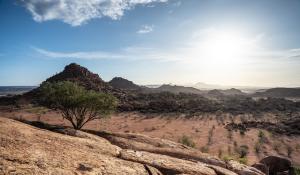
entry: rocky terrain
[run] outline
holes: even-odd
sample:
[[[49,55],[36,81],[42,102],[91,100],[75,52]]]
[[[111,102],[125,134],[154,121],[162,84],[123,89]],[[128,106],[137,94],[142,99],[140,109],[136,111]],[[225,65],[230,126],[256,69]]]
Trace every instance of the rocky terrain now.
[[[225,162],[217,158],[177,143],[165,140],[153,138],[141,135],[116,133],[96,132],[89,131],[91,134],[66,128],[57,128],[44,125],[40,123],[35,125],[41,127],[40,129],[17,121],[5,118],[0,118],[0,136],[1,142],[0,147],[1,151],[0,158],[0,173],[5,174],[72,174],[76,173],[91,174],[143,174],[147,175],[162,174],[195,174],[208,175],[223,174],[227,175],[244,174],[248,174],[259,175],[263,173],[257,169],[232,161]],[[50,127],[54,132],[48,131]]]
[[[287,172],[293,173],[295,171],[290,160],[282,157],[274,156],[269,156],[264,158],[259,162],[255,163],[252,167],[244,165],[233,160],[228,160],[224,161],[214,156],[201,152],[196,149],[177,143],[168,140],[155,138],[139,134],[118,133],[91,130],[77,131],[71,128],[34,121],[33,122],[21,120],[24,123],[14,120],[0,117],[0,137],[1,141],[0,148],[1,152],[0,157],[0,173],[3,174],[118,174],[173,175],[177,174],[206,175],[242,175],[246,174],[253,175],[273,174]]]
[[[206,112],[214,113],[219,111],[232,113],[236,114],[243,113],[281,112],[283,113],[300,111],[300,102],[296,102],[281,98],[277,98],[276,95],[267,98],[260,98],[256,99],[251,97],[250,94],[246,94],[239,90],[234,88],[225,90],[216,90],[205,91],[190,87],[171,85],[165,85],[155,88],[150,88],[136,85],[133,82],[120,77],[113,78],[110,82],[106,82],[101,79],[100,76],[91,72],[86,68],[74,63],[67,65],[63,71],[45,80],[45,82],[70,81],[82,86],[87,89],[112,94],[119,99],[119,104],[118,109],[120,112],[129,111],[137,111],[145,113],[162,113],[160,112],[175,113],[194,114]],[[23,95],[3,98],[0,98],[0,104],[5,105],[11,104],[16,105],[32,103],[38,103],[39,95],[39,88],[37,88]],[[274,91],[271,88],[269,91]]]

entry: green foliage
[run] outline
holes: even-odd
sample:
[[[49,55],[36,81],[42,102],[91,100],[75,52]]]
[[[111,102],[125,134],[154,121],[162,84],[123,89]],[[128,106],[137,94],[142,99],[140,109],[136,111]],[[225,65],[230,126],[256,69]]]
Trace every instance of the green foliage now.
[[[71,122],[72,126],[76,129],[80,129],[88,122],[93,120],[102,118],[106,117],[115,110],[117,103],[116,98],[111,95],[102,93],[98,93],[93,91],[89,91],[78,85],[67,81],[52,83],[45,82],[41,87],[41,92],[42,96],[41,100],[46,106],[57,109],[61,112],[64,118]]]
[[[268,140],[265,134],[261,129],[258,134],[259,141],[261,144],[269,142],[268,141]]]
[[[192,147],[194,148],[196,145],[193,140],[189,137],[185,135],[184,135],[179,139],[179,143],[181,143],[187,146]]]
[[[229,155],[225,155],[221,158],[226,162],[227,162],[231,160],[235,160],[233,159],[235,158]]]
[[[239,158],[238,161],[243,164],[247,165],[248,161],[249,160],[245,157],[241,158]]]
[[[293,167],[294,174],[296,175],[300,175],[300,167]]]
[[[240,158],[245,158],[249,152],[249,147],[246,145],[241,145],[238,150],[238,152],[240,156]]]
[[[231,155],[224,155],[222,158],[223,161],[228,162],[231,160],[234,160],[239,162],[243,164],[246,164],[247,166],[248,160],[246,157],[240,158],[235,157],[237,156]]]

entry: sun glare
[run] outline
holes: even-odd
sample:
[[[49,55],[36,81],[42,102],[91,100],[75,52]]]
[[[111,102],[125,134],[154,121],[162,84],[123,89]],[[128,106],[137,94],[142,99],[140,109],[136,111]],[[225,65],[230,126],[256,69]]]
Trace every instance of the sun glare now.
[[[217,68],[220,70],[235,68],[242,62],[245,57],[247,52],[251,49],[251,43],[252,43],[251,39],[248,39],[239,33],[237,32],[213,32],[204,38],[198,43],[196,51],[195,50],[198,60],[199,64],[203,65],[207,68]]]

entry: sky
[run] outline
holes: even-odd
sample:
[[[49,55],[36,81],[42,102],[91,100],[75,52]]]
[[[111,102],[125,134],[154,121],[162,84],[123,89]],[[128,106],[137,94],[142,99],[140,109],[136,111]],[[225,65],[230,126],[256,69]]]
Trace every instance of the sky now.
[[[185,85],[200,82],[223,85],[273,87],[300,87],[300,0],[149,0],[6,0],[0,0],[0,86],[11,85],[38,85],[47,78],[63,70],[64,66],[73,62],[77,63],[100,75],[103,80],[108,81],[116,76],[120,76],[140,84],[161,84],[168,83]]]

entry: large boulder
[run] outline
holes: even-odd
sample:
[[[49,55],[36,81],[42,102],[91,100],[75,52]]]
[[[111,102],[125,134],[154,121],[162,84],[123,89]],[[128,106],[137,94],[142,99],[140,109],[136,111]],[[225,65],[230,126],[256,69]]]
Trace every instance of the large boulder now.
[[[121,149],[102,138],[86,133],[83,135],[88,136],[83,138],[60,134],[37,128],[13,120],[0,117],[0,174],[53,174],[57,175],[80,174],[109,174],[132,175],[136,174],[141,175],[149,175],[149,169],[159,175],[158,170],[150,166],[146,168],[143,164],[124,160],[117,158]]]
[[[208,167],[204,164],[199,162],[193,162],[172,157],[163,155],[155,154],[147,152],[140,151],[128,150],[125,149],[121,151],[120,158],[127,160],[150,165],[158,169],[165,174],[182,174],[205,175],[216,175],[216,172],[212,169]]]
[[[290,160],[286,158],[278,156],[268,156],[259,161],[261,162],[259,163],[266,165],[268,167],[269,173],[271,175],[276,175],[276,174],[288,171],[290,171],[292,168],[291,164],[292,165]]]
[[[259,170],[267,175],[269,175],[269,169],[268,168],[265,164],[261,163],[256,163],[251,166]]]
[[[166,155],[182,159],[190,160],[199,161],[203,163],[214,165],[222,167],[226,167],[226,163],[218,158],[210,155],[206,153],[203,153],[196,149],[186,146],[182,144],[163,139],[149,137],[144,135],[129,133],[117,133],[97,131],[92,131],[88,131],[89,132],[94,134],[105,138],[113,144],[118,146],[124,149],[130,149],[140,151],[145,151],[158,154]]]
[[[264,175],[264,173],[257,169],[256,168],[247,166],[248,165],[240,164],[239,162],[232,160],[231,160],[227,162],[227,168],[235,172],[240,175]]]

